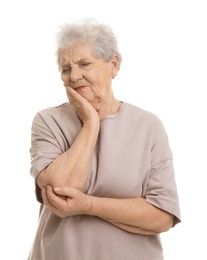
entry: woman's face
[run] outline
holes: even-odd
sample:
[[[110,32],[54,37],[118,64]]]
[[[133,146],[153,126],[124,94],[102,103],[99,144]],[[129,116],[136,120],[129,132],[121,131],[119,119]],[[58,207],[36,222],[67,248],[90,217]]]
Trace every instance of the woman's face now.
[[[111,87],[112,80],[116,75],[119,69],[118,58],[115,56],[109,63],[100,58],[97,58],[93,53],[91,48],[89,44],[83,43],[76,43],[71,46],[67,48],[60,50],[58,54],[59,67],[61,72],[61,78],[65,86],[69,86],[76,90],[79,94],[86,98],[88,101],[94,105],[105,103],[109,99],[112,94]]]

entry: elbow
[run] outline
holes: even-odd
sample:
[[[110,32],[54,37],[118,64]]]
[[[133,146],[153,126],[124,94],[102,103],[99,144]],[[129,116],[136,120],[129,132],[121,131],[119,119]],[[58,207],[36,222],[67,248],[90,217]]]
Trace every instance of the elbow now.
[[[46,177],[45,173],[46,169],[43,170],[37,175],[36,180],[36,185],[41,189],[44,187],[46,187],[48,183]]]
[[[156,228],[155,226],[155,231],[158,235],[160,233],[166,232],[171,228],[172,228],[174,220],[174,216],[166,212],[165,216],[162,217],[157,223]]]

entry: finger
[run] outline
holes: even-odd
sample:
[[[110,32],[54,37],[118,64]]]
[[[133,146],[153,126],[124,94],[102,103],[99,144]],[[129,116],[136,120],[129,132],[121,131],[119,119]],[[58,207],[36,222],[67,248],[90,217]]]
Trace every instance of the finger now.
[[[55,187],[54,190],[55,193],[59,195],[68,197],[72,198],[76,195],[77,191],[77,189],[69,187]]]
[[[47,197],[50,204],[57,209],[61,207],[63,202],[65,202],[65,197],[57,195],[53,190],[51,186],[48,186],[47,189]]]
[[[48,199],[47,193],[47,189],[45,188],[46,187],[42,188],[42,197],[44,205],[45,205],[50,212],[54,213],[56,209],[50,202]]]
[[[66,88],[68,97],[75,101],[79,101],[79,103],[82,99],[82,101],[86,99],[81,95],[74,89],[72,87],[68,87]]]
[[[73,102],[77,102],[77,100],[78,100],[80,95],[73,89],[72,88],[67,86],[66,89],[66,93],[69,100],[69,101],[73,103]]]
[[[42,187],[41,192],[43,201],[46,206],[47,204],[48,206],[49,202],[47,198],[46,189],[45,187]]]
[[[66,90],[68,94],[69,95],[73,97],[75,95],[76,95],[77,92],[71,87],[70,86],[66,86]]]

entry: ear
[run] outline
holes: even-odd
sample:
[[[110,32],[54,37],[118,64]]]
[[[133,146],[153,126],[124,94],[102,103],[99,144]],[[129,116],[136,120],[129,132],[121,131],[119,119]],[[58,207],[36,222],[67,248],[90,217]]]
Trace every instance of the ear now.
[[[116,55],[112,58],[111,63],[111,74],[112,78],[115,78],[118,73],[118,72],[120,68],[120,61],[118,55]]]

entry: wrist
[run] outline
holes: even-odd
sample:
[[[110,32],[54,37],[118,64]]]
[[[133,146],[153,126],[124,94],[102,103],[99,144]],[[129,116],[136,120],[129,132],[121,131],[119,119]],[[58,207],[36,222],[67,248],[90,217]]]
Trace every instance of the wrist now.
[[[89,120],[83,123],[83,128],[88,129],[86,130],[90,131],[90,133],[96,134],[96,133],[98,134],[100,127],[100,120],[95,119],[93,120]]]

